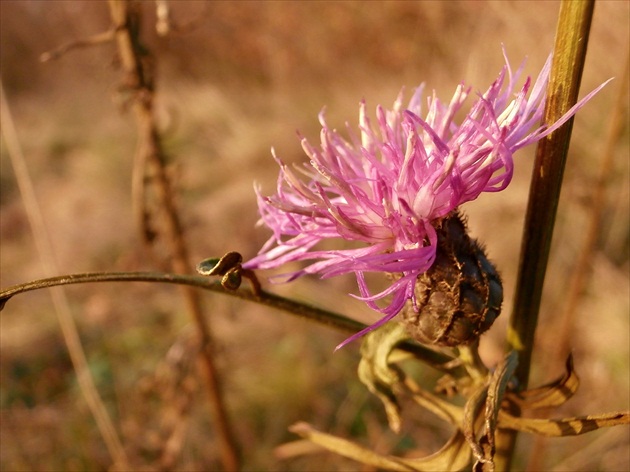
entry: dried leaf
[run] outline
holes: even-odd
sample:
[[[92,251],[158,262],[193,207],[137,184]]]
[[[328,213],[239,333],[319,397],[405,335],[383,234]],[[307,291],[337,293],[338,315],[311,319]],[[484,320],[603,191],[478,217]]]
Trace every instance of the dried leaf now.
[[[398,458],[387,456],[383,456],[343,438],[320,432],[307,423],[301,422],[289,427],[290,431],[323,447],[328,450],[361,463],[384,469],[395,471],[403,471],[405,472],[417,470],[400,462]]]
[[[412,379],[406,377],[404,384],[407,389],[416,403],[425,408],[444,420],[460,429],[463,429],[464,415],[464,408],[452,404],[431,393],[426,391],[418,386]]]
[[[597,415],[593,415],[560,419],[542,419],[520,418],[515,417],[504,411],[499,412],[498,424],[500,428],[510,429],[537,434],[550,437],[558,437],[580,435],[603,427],[607,427],[624,424],[630,424],[630,412],[619,412]]]
[[[507,394],[507,398],[522,409],[538,409],[558,406],[563,404],[575,394],[579,387],[579,378],[575,372],[572,355],[567,358],[566,365],[566,371],[564,375],[558,379],[550,383],[540,387],[521,392],[511,392]]]
[[[464,410],[463,433],[472,450],[472,454],[477,459],[472,470],[494,470],[495,439],[495,433],[497,425],[497,418],[501,407],[501,403],[509,382],[513,375],[518,363],[516,352],[512,350],[496,368],[489,380],[488,385],[479,385],[468,398]],[[485,406],[485,433],[477,440],[477,432],[480,426],[480,412]]]
[[[471,451],[461,431],[457,430],[445,445],[438,451],[432,455],[417,459],[400,459],[403,463],[414,467],[414,470],[421,471],[434,471],[438,472],[447,471],[457,471],[462,470],[469,465],[471,458]]]
[[[274,448],[274,454],[277,459],[286,460],[301,456],[316,454],[326,450],[323,447],[307,439],[300,439],[298,440],[288,442]]]
[[[358,367],[358,377],[368,388],[374,394],[383,402],[390,427],[394,432],[398,433],[401,427],[400,406],[393,390],[394,386],[400,383],[403,376],[401,370],[389,363],[390,354],[396,345],[408,338],[403,326],[397,323],[388,323],[365,336],[361,348],[362,358]]]
[[[476,437],[476,432],[478,428],[477,421],[480,416],[480,413],[485,404],[487,396],[487,386],[483,385],[479,385],[473,392],[468,399],[464,407],[463,432],[464,436],[472,451],[473,456],[479,461],[485,462],[484,457],[484,453],[482,448]]]
[[[290,427],[291,431],[333,452],[361,463],[386,470],[407,472],[454,471],[461,470],[467,466],[470,460],[470,451],[461,432],[457,431],[441,450],[429,456],[416,459],[405,459],[387,455],[380,455],[371,450],[347,440],[324,433],[318,431],[306,423],[299,423]]]
[[[498,416],[505,393],[509,382],[512,378],[518,364],[518,355],[516,351],[511,351],[497,367],[491,376],[487,391],[487,395],[485,417],[485,435],[488,447],[484,447],[485,454],[484,458],[487,462],[492,463],[495,452],[495,434]]]

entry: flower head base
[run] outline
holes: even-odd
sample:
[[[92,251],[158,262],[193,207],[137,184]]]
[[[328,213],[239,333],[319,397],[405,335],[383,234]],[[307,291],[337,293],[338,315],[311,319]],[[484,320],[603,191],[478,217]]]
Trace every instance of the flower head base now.
[[[513,173],[513,152],[539,140],[567,121],[599,88],[587,96],[551,127],[540,127],[551,60],[547,61],[534,85],[528,77],[519,91],[514,91],[521,69],[513,73],[506,57],[506,65],[485,93],[478,95],[470,110],[459,124],[454,121],[472,90],[462,85],[457,87],[450,103],[444,104],[434,94],[428,98],[426,114],[421,110],[422,86],[415,91],[407,107],[403,107],[401,93],[390,111],[377,106],[375,124],[367,116],[365,101],[360,106],[358,135],[348,127],[348,140],[328,126],[321,112],[321,148],[316,148],[302,137],[302,146],[311,162],[298,170],[307,178],[301,178],[274,154],[280,168],[276,195],[265,197],[257,190],[261,221],[274,232],[256,257],[243,264],[246,269],[273,269],[291,261],[313,261],[303,269],[283,275],[287,282],[305,274],[318,274],[324,278],[354,272],[361,294],[358,298],[385,315],[381,320],[345,341],[339,347],[390,320],[409,302],[413,310],[420,312],[415,286],[420,275],[426,272],[435,261],[438,242],[436,224],[464,203],[475,199],[483,192],[500,192],[510,183]],[[377,294],[370,293],[364,275],[367,271],[394,274],[388,288]],[[364,243],[358,248],[319,251],[315,246],[322,240],[336,239]],[[376,302],[386,297],[391,297],[389,304],[381,308]]]

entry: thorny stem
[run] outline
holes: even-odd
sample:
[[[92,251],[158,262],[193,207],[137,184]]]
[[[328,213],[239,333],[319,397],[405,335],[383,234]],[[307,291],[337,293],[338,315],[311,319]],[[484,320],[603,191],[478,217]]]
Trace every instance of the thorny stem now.
[[[532,353],[545,273],[547,264],[567,153],[574,119],[570,119],[567,123],[547,137],[540,141],[537,148],[523,237],[514,306],[508,329],[508,351],[517,350],[519,357],[519,363],[515,375],[520,389],[527,389]],[[552,66],[543,123],[554,123],[576,103],[586,52],[591,21],[594,8],[594,0],[577,1],[563,0],[560,6]],[[497,470],[509,470],[516,441],[516,432],[500,429],[497,438],[497,449],[496,464]]]
[[[0,291],[0,311],[11,297],[29,291],[63,285],[99,282],[152,282],[184,285],[212,291],[275,308],[345,332],[353,333],[365,329],[365,325],[357,321],[336,313],[309,305],[261,290],[257,292],[241,288],[237,290],[226,290],[219,281],[212,281],[206,277],[198,276],[151,272],[100,272],[65,275],[32,281],[10,287]],[[408,342],[397,345],[398,349],[411,353],[427,362],[435,368],[444,372],[454,374],[457,369],[454,365],[454,359],[446,355],[415,343]]]
[[[153,113],[153,96],[154,90],[153,71],[146,51],[140,42],[141,13],[141,4],[125,0],[109,0],[110,13],[116,29],[116,39],[122,67],[127,76],[128,85],[132,92],[132,105],[138,130],[139,140],[134,173],[135,190],[144,189],[145,173],[150,173],[152,178],[150,182],[157,198],[157,204],[162,211],[165,237],[169,246],[173,270],[178,274],[190,273],[192,269],[174,201],[174,195],[166,173],[164,163],[165,159]],[[182,286],[181,290],[201,341],[200,358],[204,367],[208,382],[210,401],[219,440],[222,465],[225,470],[234,471],[239,470],[239,460],[237,446],[227,414],[221,389],[219,374],[214,362],[212,337],[209,326],[204,318],[198,294],[190,287]],[[146,196],[143,190],[135,203],[144,206]],[[147,216],[143,210],[141,222],[146,223]],[[148,234],[143,224],[144,235]]]

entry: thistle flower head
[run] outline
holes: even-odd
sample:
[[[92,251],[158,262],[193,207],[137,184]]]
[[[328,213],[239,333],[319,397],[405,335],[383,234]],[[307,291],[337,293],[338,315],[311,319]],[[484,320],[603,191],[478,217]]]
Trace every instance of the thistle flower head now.
[[[550,57],[534,83],[528,76],[519,90],[515,87],[522,69],[513,72],[507,60],[498,77],[484,93],[477,94],[466,116],[458,122],[456,117],[471,94],[471,89],[460,83],[448,104],[431,94],[422,110],[423,86],[418,87],[406,107],[401,92],[390,111],[378,105],[374,119],[369,118],[365,102],[360,103],[358,132],[347,126],[347,138],[327,125],[323,112],[318,116],[322,126],[319,148],[301,138],[302,147],[311,161],[296,169],[289,168],[274,152],[273,156],[280,167],[276,195],[264,196],[257,190],[261,221],[274,232],[257,256],[242,265],[249,269],[277,268],[291,261],[309,261],[305,268],[276,277],[289,281],[305,274],[318,274],[324,278],[350,273],[355,273],[361,296],[356,296],[384,315],[379,321],[345,341],[342,345],[393,318],[409,302],[417,309],[415,286],[418,277],[430,268],[435,259],[438,239],[435,223],[466,202],[476,199],[481,193],[502,191],[510,182],[513,174],[513,153],[519,149],[543,138],[568,120],[597,90],[589,95],[549,128],[540,126],[551,62]],[[371,293],[365,279],[365,272],[379,272],[396,275],[386,289],[378,293]],[[340,240],[339,249],[323,249],[316,247],[322,240]],[[342,240],[358,242],[360,247],[345,248]],[[376,302],[387,297],[390,301],[385,304]]]

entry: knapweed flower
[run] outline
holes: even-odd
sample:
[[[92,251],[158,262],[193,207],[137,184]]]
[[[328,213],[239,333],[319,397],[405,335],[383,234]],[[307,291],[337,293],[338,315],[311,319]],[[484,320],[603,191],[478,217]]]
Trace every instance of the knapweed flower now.
[[[345,341],[338,347],[392,319],[408,304],[414,312],[420,312],[421,304],[416,284],[435,262],[441,238],[453,237],[451,226],[457,234],[466,229],[464,225],[444,225],[446,219],[457,215],[457,208],[464,203],[475,199],[483,192],[497,192],[505,189],[512,179],[514,152],[543,138],[567,121],[598,89],[588,95],[552,126],[540,127],[551,63],[549,57],[534,84],[528,76],[520,90],[515,90],[522,66],[514,74],[507,60],[498,77],[483,94],[478,94],[466,116],[458,122],[456,118],[472,89],[459,84],[449,103],[443,103],[434,94],[427,99],[426,112],[422,109],[423,86],[417,89],[405,108],[401,92],[390,111],[377,106],[375,123],[368,117],[365,101],[360,104],[358,134],[348,127],[346,139],[326,124],[323,112],[318,116],[322,127],[320,148],[301,138],[302,146],[310,161],[301,168],[291,169],[271,151],[280,168],[276,195],[264,196],[257,190],[261,221],[274,232],[257,256],[242,265],[247,269],[275,269],[291,261],[311,261],[305,268],[283,275],[285,282],[306,274],[318,274],[323,278],[354,272],[361,295],[359,299],[384,315],[379,321]],[[365,272],[381,272],[388,275],[390,286],[378,293],[371,293],[365,279]],[[339,249],[317,249],[318,242],[340,239]],[[342,240],[358,242],[360,247],[344,248]],[[463,245],[482,252],[476,243],[464,240]],[[487,303],[501,304],[502,292]],[[489,282],[500,282],[495,271]],[[487,261],[484,257],[476,266],[485,267]],[[376,302],[389,297],[388,304]]]

